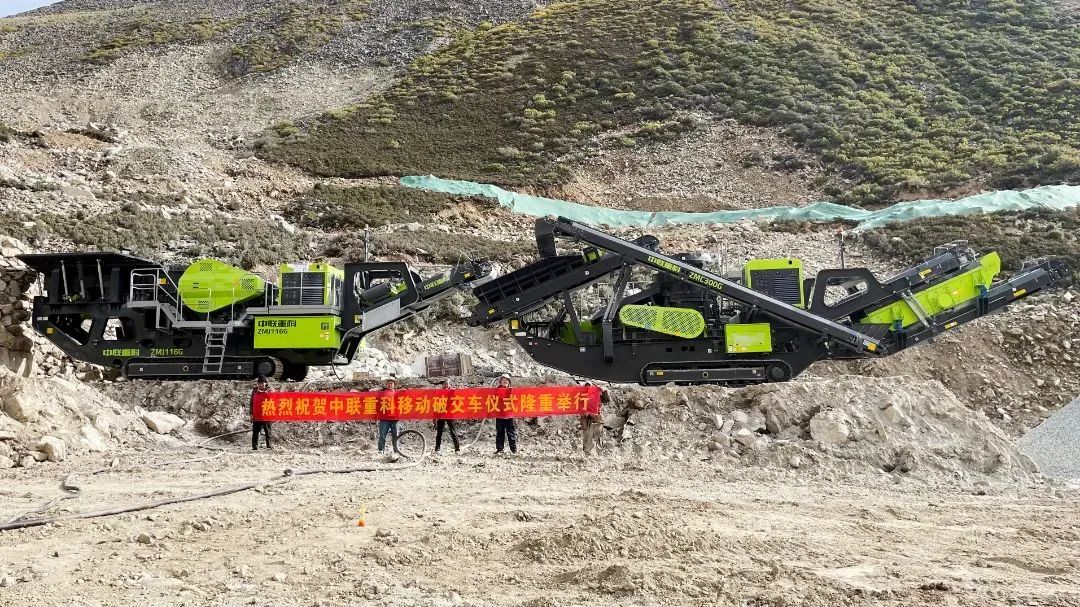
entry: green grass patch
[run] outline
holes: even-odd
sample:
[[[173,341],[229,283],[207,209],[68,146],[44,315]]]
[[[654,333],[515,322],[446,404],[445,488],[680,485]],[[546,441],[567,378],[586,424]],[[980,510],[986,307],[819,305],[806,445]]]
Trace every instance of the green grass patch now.
[[[342,0],[323,5],[306,3],[289,6],[263,20],[259,28],[260,32],[249,40],[232,48],[225,62],[224,68],[227,75],[237,77],[252,73],[269,72],[282,68],[298,56],[324,46],[349,22],[362,20],[366,16],[363,10],[369,0]]]
[[[163,250],[171,249],[173,253],[187,258],[212,257],[248,267],[259,264],[275,264],[290,260],[307,259],[311,254],[309,237],[302,234],[289,234],[280,226],[271,222],[232,219],[217,215],[208,218],[202,214],[180,213],[166,219],[161,213],[141,209],[138,204],[128,203],[121,208],[104,214],[78,213],[74,216],[55,214],[37,214],[0,211],[0,232],[30,243],[43,242],[58,238],[73,242],[77,248],[116,251],[125,250],[151,258],[161,258]]]
[[[1080,284],[1080,208],[1066,211],[1034,210],[1030,211],[919,219],[907,222],[892,223],[883,228],[862,233],[860,239],[873,249],[901,263],[908,264],[924,260],[932,255],[934,247],[957,240],[967,240],[980,253],[996,251],[1002,256],[1003,269],[1011,271],[1019,269],[1024,261],[1035,258],[1053,256],[1062,258],[1073,272],[1076,284]]]
[[[513,186],[561,183],[568,173],[557,159],[579,149],[597,134],[630,128],[617,144],[631,147],[649,139],[673,139],[695,125],[682,117],[693,111],[779,129],[802,146],[818,154],[829,171],[826,192],[850,203],[873,203],[971,184],[1010,188],[1080,180],[1080,19],[1048,0],[919,0],[821,0],[704,2],[699,0],[571,0],[544,7],[522,22],[459,32],[449,47],[416,60],[391,90],[362,104],[311,122],[297,133],[267,135],[260,152],[264,158],[296,164],[318,175],[357,177],[428,173]]]
[[[285,210],[285,217],[296,224],[325,230],[360,229],[367,227],[378,227],[389,223],[430,222],[433,215],[458,203],[464,199],[446,194],[394,186],[338,186],[317,184],[311,192],[291,203]]]

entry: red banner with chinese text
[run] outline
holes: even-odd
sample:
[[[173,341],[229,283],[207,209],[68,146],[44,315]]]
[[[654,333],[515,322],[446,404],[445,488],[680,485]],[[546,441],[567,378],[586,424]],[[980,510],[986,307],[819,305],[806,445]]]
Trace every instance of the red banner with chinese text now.
[[[255,392],[252,405],[252,417],[254,421],[285,422],[471,419],[598,414],[600,409],[600,388],[593,386],[554,386],[542,387],[429,389],[359,392]]]

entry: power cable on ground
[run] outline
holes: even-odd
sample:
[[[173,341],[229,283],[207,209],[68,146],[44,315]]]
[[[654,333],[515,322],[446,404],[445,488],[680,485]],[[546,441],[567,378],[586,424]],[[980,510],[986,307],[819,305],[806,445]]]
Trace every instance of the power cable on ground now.
[[[95,518],[142,511],[161,507],[227,495],[257,488],[286,483],[294,477],[324,473],[331,474],[344,474],[362,472],[398,471],[419,466],[427,454],[427,440],[420,432],[407,431],[394,437],[392,445],[395,453],[407,458],[410,456],[399,451],[398,443],[402,436],[416,434],[421,440],[421,453],[415,460],[402,464],[383,465],[373,464],[348,468],[299,470],[287,469],[279,476],[265,480],[245,483],[194,495],[162,500],[141,504],[94,511],[56,517],[25,520],[26,516],[47,510],[63,500],[72,498],[81,494],[81,489],[70,482],[73,475],[67,476],[61,484],[61,489],[69,494],[53,500],[33,510],[21,514],[0,525],[0,531],[4,531],[34,527],[81,519]]]

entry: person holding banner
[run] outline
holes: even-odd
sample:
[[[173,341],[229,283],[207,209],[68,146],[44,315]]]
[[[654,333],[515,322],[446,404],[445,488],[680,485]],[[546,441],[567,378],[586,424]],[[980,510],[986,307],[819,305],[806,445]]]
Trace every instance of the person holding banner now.
[[[393,450],[393,442],[397,440],[398,430],[397,420],[390,420],[380,419],[378,423],[378,450],[380,454],[385,450],[387,434],[391,435],[391,447]],[[397,383],[396,378],[392,377],[386,380],[385,391],[389,393],[390,398],[393,398],[394,392],[397,388]]]
[[[261,392],[269,392],[268,379],[264,376],[260,375],[251,396],[250,405],[250,412],[252,416],[252,450],[258,450],[258,438],[261,431],[265,434],[266,449],[272,450],[271,439],[270,422],[266,421],[255,421],[255,411],[256,395]]]
[[[435,444],[434,451],[437,455],[440,451],[444,429],[448,429],[451,439],[453,443],[455,452],[460,452],[460,447],[459,440],[456,433],[454,423],[452,419],[440,418],[436,420],[434,425],[436,430]],[[449,380],[444,380],[440,389],[448,391],[452,389]]]
[[[503,453],[504,441],[509,443],[509,447],[512,454],[516,454],[517,449],[516,436],[516,428],[514,418],[509,416],[508,412],[501,411],[495,421],[496,431],[496,455]],[[498,380],[498,389],[508,391],[511,387],[511,379],[509,375],[503,373]]]
[[[591,455],[601,446],[601,430],[603,426],[602,418],[599,412],[595,413],[588,413],[581,416],[580,420],[583,438],[583,450],[586,456]],[[610,405],[611,400],[607,389],[603,387],[599,387],[601,408],[606,405]],[[586,387],[591,387],[595,385],[592,381],[587,381],[582,384]]]

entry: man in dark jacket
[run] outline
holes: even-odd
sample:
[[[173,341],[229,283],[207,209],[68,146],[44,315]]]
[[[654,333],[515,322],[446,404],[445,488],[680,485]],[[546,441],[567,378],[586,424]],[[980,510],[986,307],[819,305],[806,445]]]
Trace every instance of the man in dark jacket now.
[[[389,419],[380,419],[378,423],[378,450],[380,454],[385,451],[388,434],[391,440],[391,451],[394,450],[393,446],[397,439],[398,433],[398,424],[397,420]],[[386,380],[385,388],[385,392],[389,393],[390,398],[394,398],[394,393],[398,387],[396,377],[392,377]]]
[[[503,412],[504,417],[499,417],[495,419],[496,433],[496,454],[503,453],[504,440],[509,443],[509,447],[512,454],[516,454],[517,449],[515,420],[505,412]],[[504,374],[499,378],[498,385],[499,389],[509,389],[511,386],[511,379],[508,375]]]
[[[455,453],[460,451],[459,440],[456,433],[453,419],[446,419],[440,418],[435,423],[436,432],[434,453],[438,454],[440,451],[444,429],[448,429],[453,444]],[[442,382],[441,390],[452,390],[449,380]]]
[[[266,377],[260,375],[251,396],[250,406],[250,410],[252,417],[252,449],[257,451],[258,439],[260,431],[264,432],[266,445],[266,449],[272,449],[271,442],[271,435],[270,422],[258,421],[254,420],[255,412],[255,398],[257,393],[269,391],[268,381]]]

